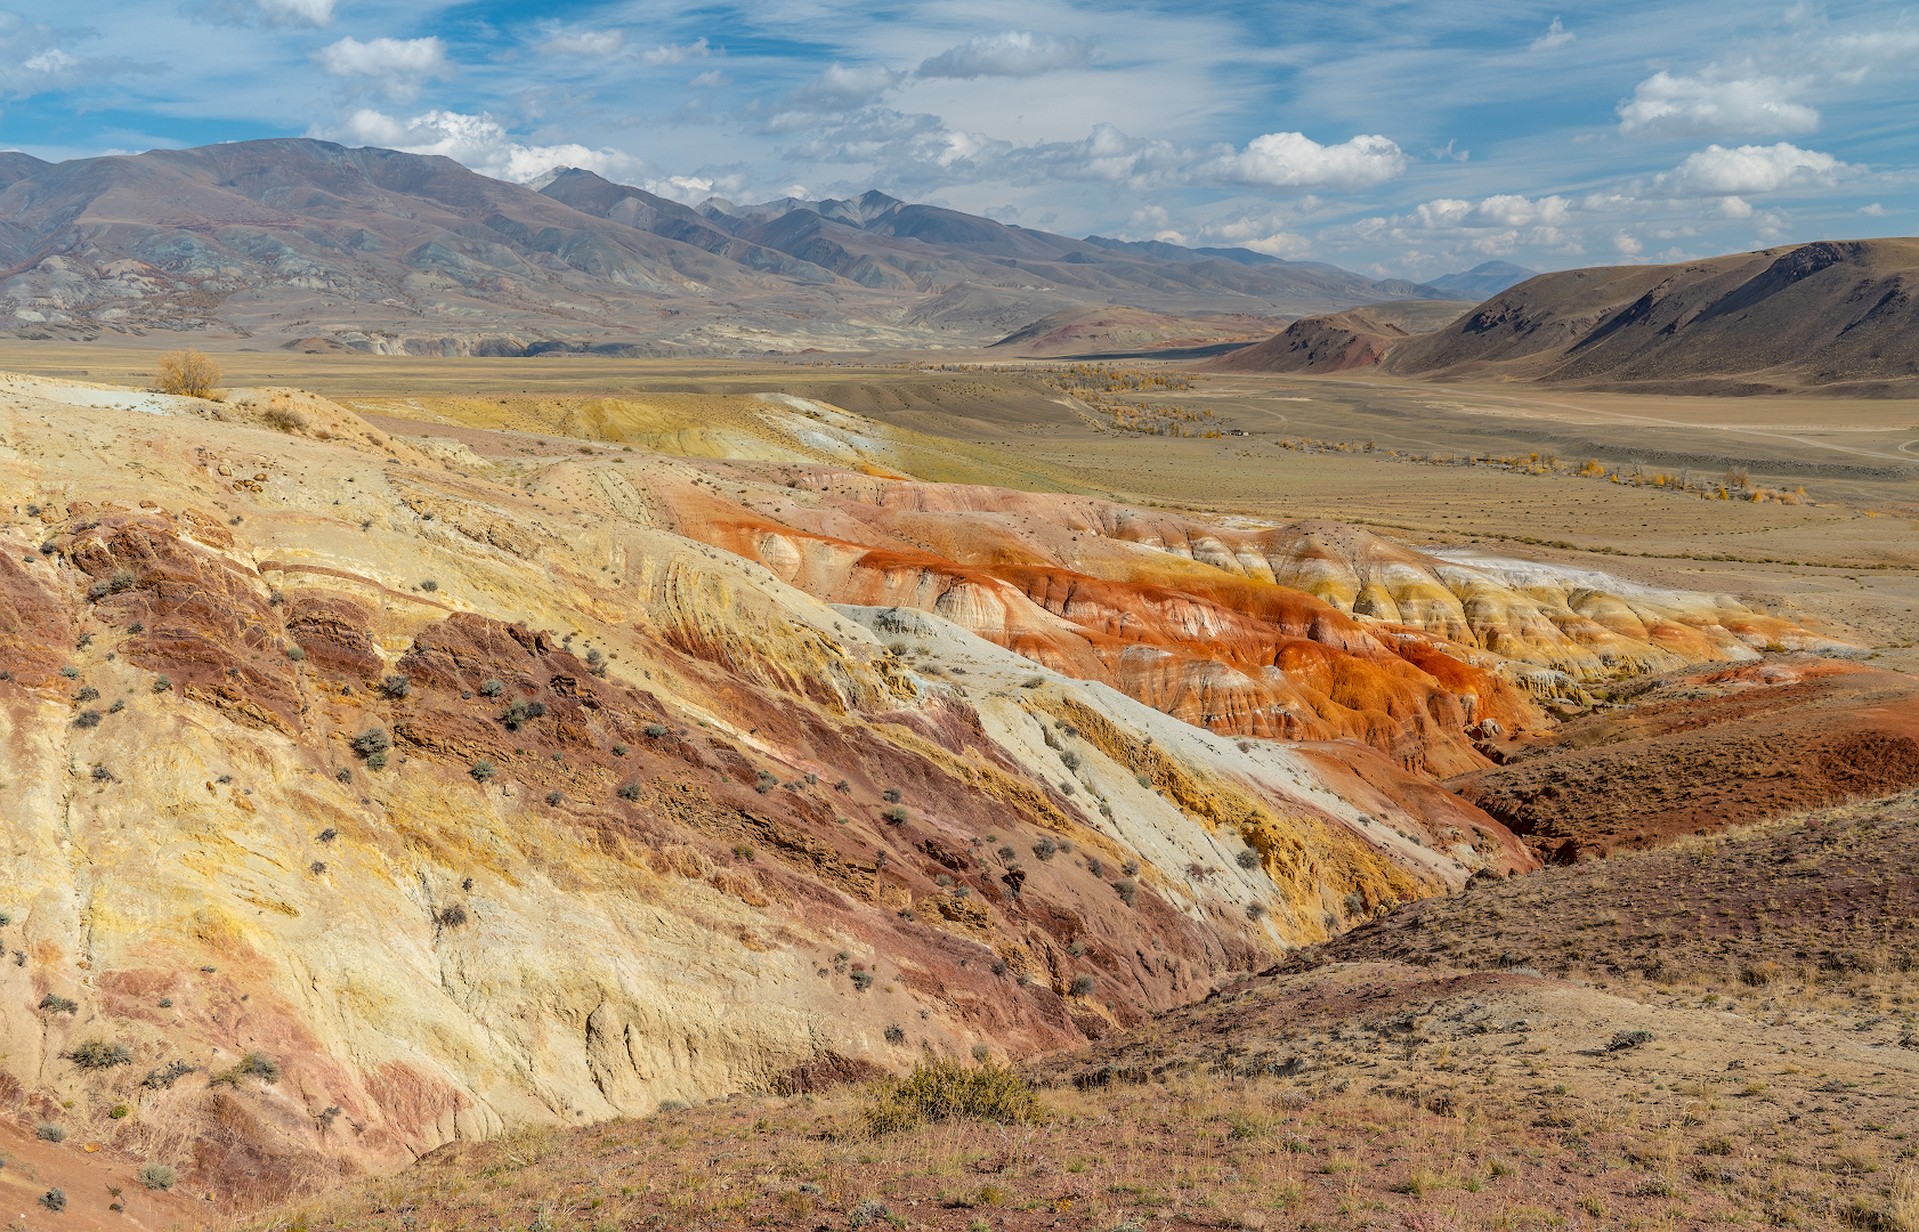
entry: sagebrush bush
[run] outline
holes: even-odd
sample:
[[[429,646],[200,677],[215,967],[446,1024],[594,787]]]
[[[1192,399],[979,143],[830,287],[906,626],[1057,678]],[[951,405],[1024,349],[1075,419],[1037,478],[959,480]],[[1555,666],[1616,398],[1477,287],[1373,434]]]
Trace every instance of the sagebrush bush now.
[[[138,1174],[139,1181],[146,1189],[154,1191],[163,1191],[171,1189],[177,1182],[177,1171],[169,1166],[158,1162],[146,1164]]]
[[[1038,1120],[1041,1112],[1033,1091],[1011,1067],[988,1064],[969,1066],[957,1061],[936,1061],[918,1065],[911,1075],[885,1089],[862,1113],[868,1131],[877,1134],[909,1129],[925,1123],[957,1119],[983,1120],[1004,1123],[1028,1123]]]
[[[66,1054],[68,1059],[83,1069],[104,1069],[130,1063],[132,1059],[130,1051],[122,1044],[101,1040],[80,1043]]]

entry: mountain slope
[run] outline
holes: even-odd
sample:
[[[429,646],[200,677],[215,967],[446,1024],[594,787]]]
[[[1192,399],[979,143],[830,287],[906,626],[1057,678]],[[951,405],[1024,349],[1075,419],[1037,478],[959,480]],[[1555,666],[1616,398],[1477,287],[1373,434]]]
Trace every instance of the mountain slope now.
[[[1443,298],[1480,302],[1536,275],[1535,271],[1507,262],[1494,260],[1481,263],[1469,270],[1446,275],[1430,280],[1426,284]]]
[[[1302,318],[1271,338],[1227,353],[1202,365],[1213,371],[1327,373],[1375,367],[1403,340],[1454,319],[1472,304],[1446,301],[1410,301],[1397,304],[1368,306],[1332,314]]]
[[[480,176],[446,159],[289,138],[48,164],[18,153],[0,162],[0,321],[29,338],[183,331],[271,345],[433,354],[519,354],[590,348],[618,354],[717,354],[989,344],[1022,322],[1073,306],[1120,306],[1167,314],[1287,315],[1398,295],[1401,289],[1337,270],[1191,252],[1121,251],[872,192],[850,201],[779,201],[743,207],[713,200],[697,210],[578,169],[545,176],[541,191]]]
[[[1386,367],[1394,373],[1450,379],[1525,379],[1594,387],[1646,388],[1699,392],[1759,392],[1816,389],[1834,392],[1886,393],[1919,387],[1919,305],[1919,239],[1816,242],[1677,265],[1594,268],[1541,275],[1495,296],[1449,327],[1398,346]]]

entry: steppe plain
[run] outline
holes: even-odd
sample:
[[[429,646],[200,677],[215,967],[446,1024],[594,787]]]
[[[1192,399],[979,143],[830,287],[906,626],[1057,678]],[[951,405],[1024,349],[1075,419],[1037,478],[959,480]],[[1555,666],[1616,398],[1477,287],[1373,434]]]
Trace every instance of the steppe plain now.
[[[524,1228],[1373,1228],[1852,1227],[1907,1232],[1919,1227],[1919,884],[1919,798],[1827,775],[1762,818],[1742,816],[1743,784],[1776,778],[1774,766],[1701,764],[1718,794],[1680,803],[1689,821],[1643,835],[1610,830],[1576,862],[1453,888],[1317,944],[1194,1005],[1109,1023],[1092,1043],[1016,1059],[1039,1090],[1039,1117],[1004,1125],[960,1120],[869,1136],[870,1085],[745,1095],[580,1129],[544,1128],[444,1146],[395,1176],[347,1179],[266,1215],[130,1185],[127,1164],[0,1127],[0,1190],[25,1227]],[[1104,360],[1093,378],[1065,363],[904,354],[866,361],[627,361],[582,356],[485,360],[231,352],[218,357],[234,390],[312,390],[433,465],[544,459],[580,444],[766,469],[766,485],[805,462],[907,478],[1108,500],[1237,529],[1320,520],[1363,527],[1446,559],[1595,571],[1616,585],[1735,596],[1747,611],[1850,645],[1838,656],[1771,647],[1760,665],[1721,671],[1693,665],[1616,684],[1558,715],[1566,737],[1499,751],[1468,797],[1508,824],[1533,818],[1542,788],[1570,812],[1645,785],[1579,758],[1623,747],[1644,779],[1686,778],[1692,731],[1786,740],[1803,734],[1755,728],[1773,695],[1810,739],[1868,703],[1910,714],[1919,644],[1919,403],[1897,400],[1687,398],[1403,381],[1197,373],[1149,359]],[[142,386],[155,352],[90,345],[9,345],[0,368],[67,380]],[[871,424],[821,443],[789,430],[769,449],[763,394],[804,400]],[[1174,404],[1190,436],[1115,430]],[[1072,395],[1111,372],[1162,374],[1166,384]],[[58,1218],[29,1204],[56,1181],[76,1199]],[[862,435],[884,438],[886,468],[844,449]],[[1759,714],[1716,712],[1757,696]]]

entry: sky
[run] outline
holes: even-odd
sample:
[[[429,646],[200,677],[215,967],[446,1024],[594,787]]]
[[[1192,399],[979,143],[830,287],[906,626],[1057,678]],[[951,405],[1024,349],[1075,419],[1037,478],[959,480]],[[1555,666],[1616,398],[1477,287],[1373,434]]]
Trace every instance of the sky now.
[[[0,0],[0,146],[58,159],[294,135],[446,155],[490,176],[528,182],[556,166],[578,166],[685,201],[851,196],[869,188],[1059,233],[1251,248],[1288,259],[1326,261],[1379,276],[1430,277],[1498,258],[1536,269],[1683,259],[1814,239],[1914,234],[1919,221],[1919,9],[1883,4],[1769,4],[1762,0],[1624,0],[1586,6],[1464,0],[1241,0],[1227,4],[1058,0],[580,0]]]

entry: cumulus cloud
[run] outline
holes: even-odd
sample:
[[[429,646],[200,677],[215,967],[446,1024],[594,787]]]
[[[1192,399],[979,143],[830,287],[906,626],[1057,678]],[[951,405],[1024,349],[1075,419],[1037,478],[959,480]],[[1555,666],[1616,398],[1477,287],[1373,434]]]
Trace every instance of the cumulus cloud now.
[[[1546,32],[1529,43],[1529,51],[1536,53],[1554,50],[1572,43],[1576,36],[1565,29],[1561,18],[1555,17]]]
[[[919,66],[918,75],[927,78],[975,79],[985,77],[1032,77],[1059,70],[1084,66],[1089,62],[1093,48],[1089,41],[1071,38],[1057,38],[1026,32],[1009,31],[990,35],[977,36],[926,60]]]
[[[791,100],[792,110],[807,114],[834,114],[852,111],[872,103],[899,86],[907,78],[904,72],[877,65],[849,66],[835,61],[815,79],[796,93]]]
[[[1631,99],[1619,104],[1620,131],[1627,134],[1736,136],[1811,132],[1819,126],[1820,114],[1816,109],[1791,100],[1802,86],[1773,76],[1721,78],[1675,75],[1662,71],[1638,84]]]
[[[340,77],[365,77],[377,79],[381,89],[397,101],[404,102],[416,97],[425,79],[448,76],[450,69],[443,42],[437,36],[403,40],[383,37],[364,42],[349,36],[318,50],[313,58],[327,74]]]
[[[79,55],[62,46],[61,34],[48,24],[29,22],[13,13],[0,11],[0,96],[25,97],[68,89],[78,85],[95,84],[111,76],[151,70],[151,66],[138,65],[120,58],[96,58]]]
[[[1278,132],[1255,137],[1243,150],[1216,159],[1209,168],[1222,181],[1262,187],[1329,187],[1349,190],[1374,186],[1400,176],[1409,162],[1399,146],[1384,136],[1362,134],[1336,145],[1322,145],[1298,132]]]
[[[645,175],[645,162],[621,151],[605,148],[595,149],[574,143],[530,144],[515,138],[504,125],[488,113],[469,114],[435,109],[410,118],[398,118],[373,109],[359,109],[338,127],[313,130],[309,135],[353,145],[372,145],[416,154],[445,156],[490,177],[521,183],[532,181],[557,167],[580,167],[611,178],[629,180]]]
[[[1750,145],[1728,148],[1714,144],[1687,157],[1672,171],[1657,178],[1657,183],[1677,195],[1700,197],[1714,196],[1725,197],[1779,192],[1786,189],[1831,185],[1841,173],[1851,169],[1831,155],[1782,142],[1767,146]]]

